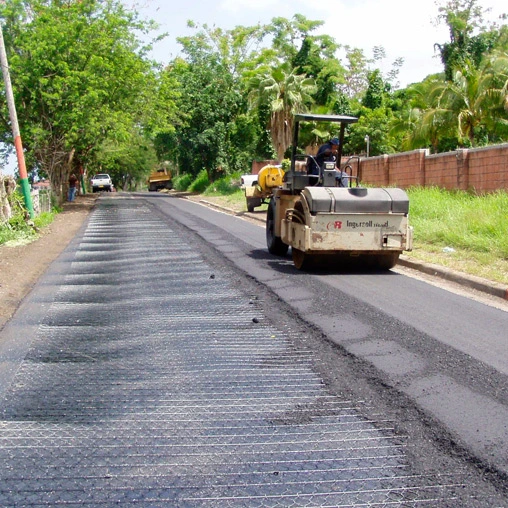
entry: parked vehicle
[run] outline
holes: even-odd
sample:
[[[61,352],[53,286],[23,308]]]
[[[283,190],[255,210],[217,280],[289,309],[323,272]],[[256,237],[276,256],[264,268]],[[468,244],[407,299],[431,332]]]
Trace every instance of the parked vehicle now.
[[[163,189],[167,189],[169,190],[173,188],[172,177],[172,173],[168,169],[164,168],[160,168],[155,171],[151,173],[148,179],[148,188],[150,192],[154,192]]]
[[[105,191],[110,192],[113,190],[113,186],[111,178],[108,174],[97,174],[92,177],[90,182],[93,192]]]
[[[253,212],[255,208],[260,206],[264,203],[267,203],[272,194],[273,189],[282,185],[284,172],[279,165],[268,164],[261,169],[258,174],[242,175],[241,180],[241,185],[245,193],[247,208],[248,212]]]

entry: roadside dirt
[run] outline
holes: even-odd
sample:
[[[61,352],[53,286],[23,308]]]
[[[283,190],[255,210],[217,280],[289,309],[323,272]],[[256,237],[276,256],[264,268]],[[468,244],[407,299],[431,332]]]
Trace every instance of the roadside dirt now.
[[[74,202],[64,203],[63,212],[56,215],[54,222],[42,230],[38,239],[28,244],[12,247],[0,245],[0,331],[13,315],[23,299],[34,286],[39,278],[66,247],[76,234],[92,209],[98,197],[97,193],[83,196],[78,196]]]

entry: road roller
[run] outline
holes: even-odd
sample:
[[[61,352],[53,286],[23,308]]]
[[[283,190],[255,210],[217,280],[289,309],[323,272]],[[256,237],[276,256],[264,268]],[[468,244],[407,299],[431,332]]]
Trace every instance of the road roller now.
[[[353,264],[359,267],[370,267],[385,270],[394,267],[402,252],[412,250],[413,229],[409,224],[409,198],[403,189],[390,187],[382,188],[362,186],[359,177],[360,159],[352,157],[342,163],[342,149],[347,126],[357,121],[356,117],[340,115],[297,114],[294,118],[293,137],[290,168],[285,172],[282,184],[272,190],[266,217],[266,239],[269,252],[279,256],[285,256],[290,246],[294,266],[300,270],[313,267],[332,267],[344,264]],[[324,160],[315,155],[297,153],[300,126],[302,122],[318,122],[337,123],[338,141],[337,152]]]

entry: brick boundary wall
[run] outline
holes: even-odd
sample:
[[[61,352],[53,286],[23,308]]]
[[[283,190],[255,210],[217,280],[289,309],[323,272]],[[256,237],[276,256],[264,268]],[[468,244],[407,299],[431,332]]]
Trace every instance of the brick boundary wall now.
[[[278,160],[266,160],[262,161],[253,161],[252,163],[251,174],[258,174],[261,169],[265,166],[269,164],[278,164]]]
[[[359,172],[361,181],[370,184],[382,186],[395,186],[403,188],[414,186],[435,186],[451,190],[472,190],[479,193],[493,192],[497,190],[508,190],[508,143],[489,147],[472,149],[460,149],[455,151],[432,155],[426,150],[417,150],[390,155],[385,155],[359,159]]]

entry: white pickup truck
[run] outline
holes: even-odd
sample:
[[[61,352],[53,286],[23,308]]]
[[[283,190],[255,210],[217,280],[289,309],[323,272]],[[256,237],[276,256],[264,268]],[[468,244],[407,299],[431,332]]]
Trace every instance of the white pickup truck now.
[[[103,190],[111,193],[113,186],[112,181],[109,174],[97,174],[91,178],[91,183],[92,191],[95,193]]]
[[[249,187],[257,184],[258,182],[258,175],[256,174],[244,174],[246,175],[241,175],[241,188],[245,190],[245,187]]]

